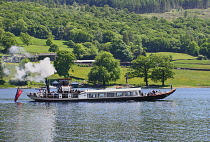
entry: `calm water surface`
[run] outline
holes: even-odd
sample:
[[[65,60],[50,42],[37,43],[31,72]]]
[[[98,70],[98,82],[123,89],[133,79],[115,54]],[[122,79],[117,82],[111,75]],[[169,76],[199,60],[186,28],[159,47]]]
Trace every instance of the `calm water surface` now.
[[[147,102],[103,102],[99,103],[81,102],[77,103],[67,102],[45,103],[47,102],[34,102],[31,100],[23,93],[16,104],[14,101],[14,96],[16,92],[16,89],[0,89],[0,142],[9,141],[25,142],[32,141],[46,142],[75,141],[120,141],[124,142],[131,141],[210,141],[210,88],[195,88],[191,89],[187,88],[179,88],[175,93],[161,101]],[[34,89],[24,89],[24,92],[30,92],[35,91]],[[149,91],[152,89],[143,89],[144,93]],[[161,89],[162,91],[166,91],[165,89]]]

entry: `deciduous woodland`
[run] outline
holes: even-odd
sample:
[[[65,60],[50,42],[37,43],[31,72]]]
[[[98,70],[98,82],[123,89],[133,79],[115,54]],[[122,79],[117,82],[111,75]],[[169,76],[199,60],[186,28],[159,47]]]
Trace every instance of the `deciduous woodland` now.
[[[183,12],[183,16],[170,21],[163,18],[158,18],[154,16],[150,18],[144,17],[135,13],[131,13],[125,9],[118,9],[105,5],[102,7],[90,6],[86,4],[73,3],[72,5],[60,5],[53,2],[44,3],[42,4],[36,2],[6,2],[2,1],[0,7],[1,10],[0,15],[0,21],[1,41],[2,52],[6,53],[8,48],[12,45],[18,44],[13,37],[17,36],[21,36],[21,33],[25,33],[30,36],[42,39],[51,40],[49,39],[64,40],[69,48],[73,48],[78,59],[94,59],[95,55],[97,55],[100,50],[108,51],[115,55],[115,57],[123,61],[130,61],[145,52],[157,52],[161,51],[186,53],[192,55],[197,55],[201,54],[208,57],[210,56],[209,51],[210,53],[209,46],[210,42],[209,38],[210,32],[210,19],[203,19],[195,17],[188,17],[187,12]],[[96,5],[100,3],[100,1],[97,1]],[[30,44],[27,41],[26,46]],[[52,51],[56,51],[59,49],[51,50]],[[118,55],[122,53],[122,57]]]

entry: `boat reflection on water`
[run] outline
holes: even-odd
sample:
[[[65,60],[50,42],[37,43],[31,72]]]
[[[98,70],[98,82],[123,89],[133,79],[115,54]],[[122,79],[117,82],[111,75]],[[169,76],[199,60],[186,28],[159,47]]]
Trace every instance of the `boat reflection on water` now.
[[[55,117],[56,112],[56,108],[51,106],[52,107],[45,107],[47,106],[46,103],[42,103],[36,104],[33,106],[37,108],[35,109],[30,109],[27,111],[23,103],[17,102],[16,101],[17,106],[17,112],[14,124],[14,130],[16,134],[13,139],[13,140],[18,141],[26,141],[24,140],[29,139],[32,141],[53,141],[54,137],[53,133],[55,130],[55,125],[56,115]],[[41,112],[40,110],[39,108],[41,108]]]

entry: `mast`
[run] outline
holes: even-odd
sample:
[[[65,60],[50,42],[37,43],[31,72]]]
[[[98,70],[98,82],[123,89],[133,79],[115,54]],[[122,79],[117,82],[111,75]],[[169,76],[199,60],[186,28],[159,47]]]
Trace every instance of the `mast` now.
[[[49,80],[46,78],[45,77],[45,81],[47,92],[48,94],[50,91],[49,84]]]

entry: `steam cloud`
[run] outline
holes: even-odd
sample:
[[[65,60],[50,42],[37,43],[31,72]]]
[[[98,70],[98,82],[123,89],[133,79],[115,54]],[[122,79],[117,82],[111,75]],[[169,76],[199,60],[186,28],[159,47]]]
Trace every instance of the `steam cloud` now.
[[[44,81],[45,78],[55,73],[56,71],[54,67],[50,62],[50,57],[49,59],[48,57],[43,60],[39,60],[41,61],[39,63],[35,63],[29,62],[24,65],[25,66],[21,68],[18,66],[14,67],[16,68],[16,73],[14,78],[13,78],[14,80],[27,81],[32,81],[39,82]],[[21,47],[15,46],[11,46],[9,50],[9,54],[11,54],[13,58],[14,57],[17,56],[14,54],[21,54],[27,57],[30,57],[30,54],[27,52]],[[9,70],[5,68],[4,71],[4,72],[8,74],[9,72]]]
[[[21,47],[15,46],[11,46],[9,49],[9,53],[12,54],[22,54],[28,57],[29,56],[31,55],[27,52]]]
[[[16,66],[16,70],[17,72],[14,79],[16,79],[22,81],[35,81],[37,82],[44,81],[44,77],[45,78],[55,73],[56,71],[54,67],[50,62],[50,58],[46,57],[44,60],[40,60],[40,62],[38,63],[33,63],[29,62],[25,64],[24,69],[20,69],[20,68]]]
[[[3,73],[5,76],[9,76],[10,74],[10,72],[8,68],[7,69],[2,59],[1,61],[1,65],[3,69]]]

